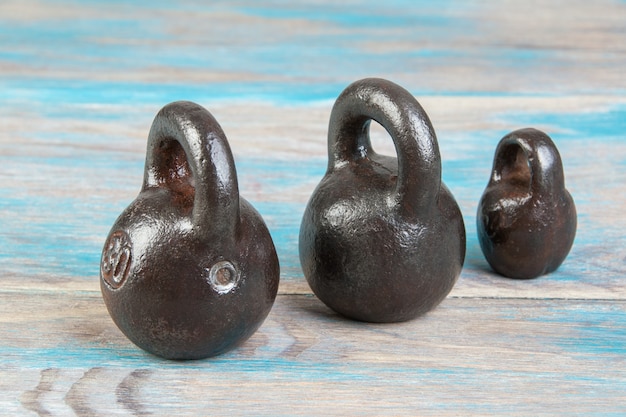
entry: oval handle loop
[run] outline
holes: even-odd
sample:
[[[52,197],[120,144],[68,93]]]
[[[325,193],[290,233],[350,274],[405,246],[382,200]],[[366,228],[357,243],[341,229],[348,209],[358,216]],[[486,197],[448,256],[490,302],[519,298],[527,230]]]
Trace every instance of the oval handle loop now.
[[[550,137],[542,131],[532,128],[527,128],[514,131],[503,137],[497,147],[494,159],[491,182],[496,183],[502,181],[524,182],[528,184],[529,194],[534,195],[541,193],[544,197],[555,195],[554,191],[558,193],[565,188],[562,162],[559,152]]]
[[[143,188],[162,187],[175,188],[193,196],[192,223],[205,235],[227,237],[235,235],[239,222],[239,195],[237,178],[233,157],[225,135],[220,125],[208,110],[197,104],[186,101],[172,102],[162,108],[156,116],[149,133],[146,157],[146,165]]]
[[[417,101],[408,91],[396,84],[387,80],[375,78],[368,78],[354,82],[343,91],[335,102],[330,118],[328,142],[329,162],[328,171],[374,153],[369,136],[369,125],[372,119],[385,128],[393,140],[397,155],[398,165],[398,179],[391,199],[406,215],[414,215],[427,208],[431,207],[436,201],[441,185],[441,160],[435,132],[426,113]]]

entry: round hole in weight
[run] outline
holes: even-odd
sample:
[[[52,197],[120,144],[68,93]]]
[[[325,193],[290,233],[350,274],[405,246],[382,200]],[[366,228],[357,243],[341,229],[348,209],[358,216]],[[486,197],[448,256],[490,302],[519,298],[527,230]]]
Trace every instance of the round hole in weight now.
[[[218,293],[222,294],[230,292],[239,282],[239,273],[233,264],[228,261],[220,261],[213,265],[209,270],[208,279],[209,283]]]

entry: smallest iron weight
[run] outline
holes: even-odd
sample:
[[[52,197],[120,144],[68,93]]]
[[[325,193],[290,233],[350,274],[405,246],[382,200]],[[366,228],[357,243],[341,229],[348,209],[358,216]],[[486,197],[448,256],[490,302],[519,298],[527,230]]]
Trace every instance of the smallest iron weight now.
[[[574,201],[565,186],[563,168],[560,154],[550,137],[539,130],[528,128],[515,131],[502,138],[496,149],[491,177],[478,205],[477,220],[478,236],[483,254],[494,271],[508,278],[529,279],[555,271],[567,256],[573,244],[577,226],[577,215]]]

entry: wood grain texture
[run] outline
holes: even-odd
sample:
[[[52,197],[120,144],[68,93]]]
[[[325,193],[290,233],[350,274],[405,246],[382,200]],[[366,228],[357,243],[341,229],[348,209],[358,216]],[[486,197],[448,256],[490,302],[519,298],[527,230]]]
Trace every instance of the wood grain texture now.
[[[604,415],[626,416],[626,103],[626,2],[620,0],[582,1],[442,1],[408,0],[336,2],[327,0],[299,3],[285,1],[165,2],[9,0],[0,2],[0,415],[50,416],[173,415]],[[275,306],[262,328],[241,347],[218,358],[192,362],[168,362],[144,353],[129,342],[112,323],[101,300],[98,285],[100,251],[111,223],[138,193],[143,174],[146,140],[152,118],[165,103],[181,99],[195,101],[209,109],[222,125],[235,155],[241,193],[262,213],[271,231],[281,263],[281,282]],[[397,82],[415,95],[429,115],[437,133],[443,162],[443,179],[459,202],[467,228],[467,257],[461,277],[449,297],[428,315],[403,324],[375,325],[347,321],[334,314],[313,297],[300,268],[297,245],[300,221],[306,202],[326,169],[326,136],[333,100],[351,81],[374,75]],[[476,206],[488,179],[496,144],[505,133],[532,125],[550,134],[562,154],[567,186],[577,203],[579,228],[571,253],[556,273],[528,281],[507,280],[491,273],[479,249],[475,226]],[[390,138],[374,123],[371,136],[378,152],[395,154]]]
[[[532,412],[595,415],[617,415],[626,412],[626,332],[620,327],[626,319],[626,302],[546,300],[448,298],[438,309],[417,320],[394,325],[375,325],[344,320],[311,296],[280,295],[271,314],[260,330],[239,348],[216,359],[191,362],[169,362],[149,355],[132,345],[110,321],[98,293],[24,292],[1,292],[3,332],[15,336],[3,342],[0,369],[1,390],[0,405],[7,415],[28,415],[26,409],[41,415],[64,415],[71,410],[77,415],[246,415],[449,415],[468,414],[527,415]]]

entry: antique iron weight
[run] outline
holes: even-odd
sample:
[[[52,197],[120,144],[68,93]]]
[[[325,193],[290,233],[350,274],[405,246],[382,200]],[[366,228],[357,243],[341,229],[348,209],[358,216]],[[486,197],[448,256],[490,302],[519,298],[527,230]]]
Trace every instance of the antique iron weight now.
[[[478,236],[482,250],[488,262],[495,271],[506,277],[524,279],[532,278],[555,271],[567,256],[573,244],[577,226],[577,216],[574,201],[565,186],[561,157],[555,145],[548,135],[536,129],[528,128],[515,131],[502,138],[496,149],[491,177],[478,205],[477,220]]]
[[[239,193],[235,165],[227,139],[219,124],[207,110],[192,102],[175,102],[164,107],[155,117],[148,140],[143,186],[138,196],[122,213],[115,222],[103,248],[100,272],[101,291],[108,310],[115,323],[129,339],[144,350],[169,359],[198,359],[216,355],[228,350],[250,337],[264,321],[274,303],[279,281],[279,263],[271,237],[260,215]]]
[[[438,305],[452,289],[461,271],[465,254],[465,230],[460,210],[453,196],[441,180],[441,160],[435,132],[425,112],[412,95],[401,87],[387,80],[370,78],[357,81],[346,88],[337,99],[331,113],[328,137],[329,161],[327,171],[311,197],[302,220],[299,242],[300,259],[307,281],[320,300],[342,315],[359,320],[373,322],[394,322],[408,320],[426,312]],[[382,125],[394,141],[397,158],[377,154],[371,147],[368,128],[372,119]]]

